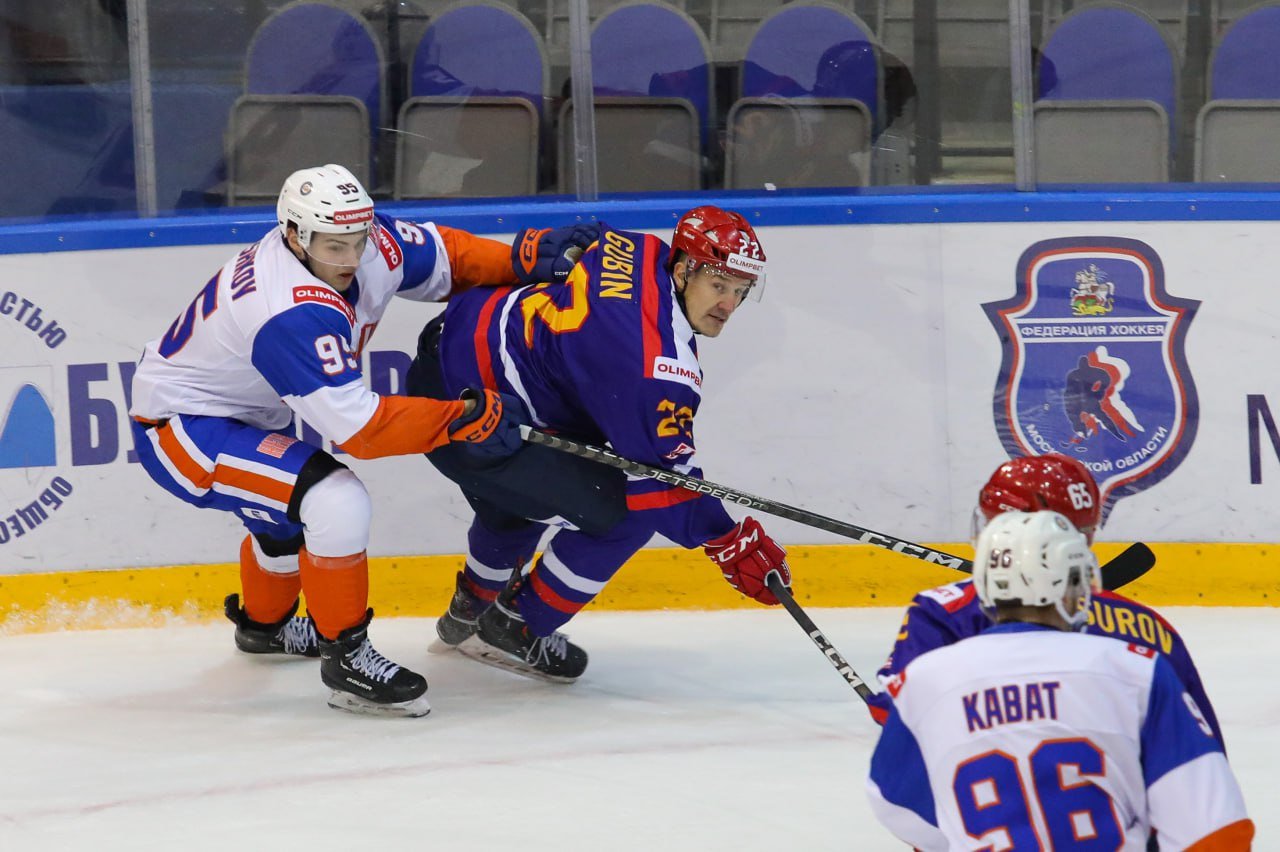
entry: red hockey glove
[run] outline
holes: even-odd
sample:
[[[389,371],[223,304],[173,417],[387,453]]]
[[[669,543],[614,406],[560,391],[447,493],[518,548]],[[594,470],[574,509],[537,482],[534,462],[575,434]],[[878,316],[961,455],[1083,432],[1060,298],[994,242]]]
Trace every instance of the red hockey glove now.
[[[451,441],[464,442],[478,453],[497,458],[508,456],[517,451],[523,443],[519,427],[528,423],[519,400],[514,397],[487,389],[467,388],[459,397],[463,400],[473,400],[475,404],[470,413],[456,419],[449,425],[448,432]]]
[[[512,246],[512,265],[521,284],[564,281],[587,247],[598,238],[599,228],[596,224],[579,224],[555,229],[541,229],[527,228],[518,234]]]
[[[779,601],[766,585],[766,577],[772,571],[777,571],[784,585],[790,586],[791,575],[785,559],[786,551],[765,533],[758,522],[748,517],[729,532],[704,544],[704,549],[710,559],[719,566],[726,580],[742,593],[766,605],[777,605]]]

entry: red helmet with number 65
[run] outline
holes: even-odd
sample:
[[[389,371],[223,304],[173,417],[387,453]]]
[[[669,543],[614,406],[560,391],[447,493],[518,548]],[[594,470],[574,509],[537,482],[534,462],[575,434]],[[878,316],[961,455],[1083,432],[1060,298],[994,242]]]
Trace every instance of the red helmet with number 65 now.
[[[984,524],[1006,511],[1032,512],[1042,510],[1052,510],[1064,515],[1091,542],[1100,522],[1101,504],[1099,489],[1087,467],[1076,459],[1057,454],[1014,458],[998,467],[980,491],[975,523],[974,538],[980,532],[979,523]]]
[[[705,205],[690,210],[683,215],[676,226],[671,245],[674,250],[682,252],[697,263],[711,266],[728,274],[752,281],[750,296],[758,302],[765,283],[766,271],[766,258],[755,232],[741,214],[710,205]]]

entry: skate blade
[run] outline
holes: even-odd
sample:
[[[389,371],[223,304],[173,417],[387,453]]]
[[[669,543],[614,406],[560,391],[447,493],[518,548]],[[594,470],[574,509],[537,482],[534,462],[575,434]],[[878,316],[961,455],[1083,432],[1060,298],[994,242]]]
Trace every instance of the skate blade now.
[[[526,677],[551,683],[564,684],[574,683],[578,678],[551,675],[535,668],[522,659],[501,650],[485,642],[477,636],[472,636],[453,648],[467,658]]]
[[[387,717],[408,717],[412,718],[425,716],[431,711],[426,694],[410,701],[386,704],[372,702],[341,690],[332,690],[327,704],[333,708],[356,714]]]

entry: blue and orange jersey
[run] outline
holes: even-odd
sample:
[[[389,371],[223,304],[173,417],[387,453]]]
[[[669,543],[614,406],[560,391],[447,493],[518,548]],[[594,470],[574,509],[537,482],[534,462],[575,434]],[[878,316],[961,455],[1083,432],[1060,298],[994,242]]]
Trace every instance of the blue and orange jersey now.
[[[694,419],[699,406],[702,375],[694,333],[678,301],[668,268],[669,246],[654,236],[602,226],[599,239],[588,248],[565,282],[469,291],[453,297],[446,312],[440,354],[448,392],[455,395],[469,385],[480,385],[518,396],[536,427],[592,443],[608,443],[616,453],[635,461],[700,477],[695,461]],[[717,499],[647,479],[628,482],[628,508],[644,515],[655,531],[686,547],[694,547],[731,529],[734,523]]]
[[[991,628],[992,622],[981,608],[972,580],[964,580],[918,593],[908,608],[890,656],[877,673],[882,683],[903,671],[912,661],[930,651],[979,634]],[[1223,743],[1221,729],[1198,672],[1185,643],[1172,625],[1153,609],[1114,592],[1100,591],[1094,594],[1086,633],[1114,638],[1159,652],[1167,658],[1189,693],[1203,712],[1219,743]],[[882,691],[870,702],[873,717],[883,724],[891,704],[890,696]]]

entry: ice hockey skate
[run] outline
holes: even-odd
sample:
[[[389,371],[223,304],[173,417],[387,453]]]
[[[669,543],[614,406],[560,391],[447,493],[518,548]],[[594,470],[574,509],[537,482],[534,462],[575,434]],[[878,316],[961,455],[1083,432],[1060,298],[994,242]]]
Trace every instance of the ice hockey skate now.
[[[332,690],[327,704],[333,708],[366,715],[417,717],[426,715],[430,710],[426,695],[428,686],[425,678],[388,660],[373,647],[367,636],[367,630],[373,614],[371,608],[361,623],[344,631],[333,641],[319,637],[322,681]]]
[[[235,644],[240,651],[252,654],[299,656],[315,658],[319,656],[318,638],[313,620],[308,616],[297,616],[298,602],[296,601],[286,615],[275,623],[263,624],[249,618],[244,608],[240,606],[239,595],[233,593],[224,599],[224,611],[228,619],[236,624]]]
[[[444,653],[456,649],[463,642],[477,633],[479,616],[484,611],[488,604],[467,590],[464,573],[458,571],[455,592],[448,609],[436,622],[437,639],[428,646],[428,651],[432,653]]]
[[[565,635],[557,632],[545,637],[533,636],[520,613],[516,598],[526,579],[521,577],[500,595],[494,604],[479,614],[476,633],[458,644],[457,650],[469,658],[528,677],[559,683],[572,683],[580,677],[587,667],[588,655],[582,648],[570,642]]]

